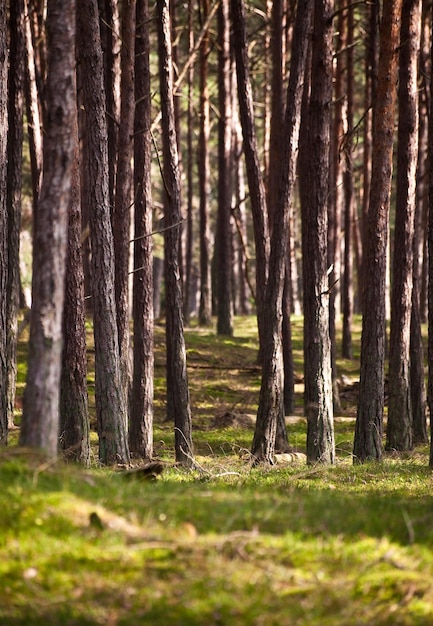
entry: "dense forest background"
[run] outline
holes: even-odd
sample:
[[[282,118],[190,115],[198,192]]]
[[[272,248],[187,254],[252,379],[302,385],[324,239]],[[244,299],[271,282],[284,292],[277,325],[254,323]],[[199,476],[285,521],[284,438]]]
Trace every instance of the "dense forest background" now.
[[[0,8],[0,338],[0,439],[5,445],[14,420],[18,326],[22,310],[30,323],[28,373],[20,426],[20,444],[38,447],[89,464],[89,419],[86,372],[86,316],[93,317],[96,415],[100,462],[110,464],[153,457],[153,331],[155,318],[166,320],[167,419],[174,423],[176,460],[187,467],[195,464],[183,325],[215,326],[218,335],[233,335],[233,315],[258,315],[257,358],[263,372],[252,451],[253,463],[271,463],[275,452],[288,450],[285,416],[293,412],[294,380],[290,318],[293,313],[304,318],[304,409],[307,420],[307,462],[334,463],[333,415],[339,408],[337,353],[352,358],[352,317],[359,312],[363,319],[358,407],[353,451],[355,462],[381,458],[383,449],[408,450],[428,440],[428,405],[433,395],[426,388],[420,323],[429,322],[429,354],[433,359],[429,252],[433,230],[429,226],[432,182],[431,47],[432,4],[427,0],[353,2],[349,0],[199,1],[137,0],[13,0]],[[32,244],[31,290],[27,284],[28,239]],[[343,342],[337,346],[336,328],[341,322]],[[387,392],[387,419],[384,433],[385,383]]]

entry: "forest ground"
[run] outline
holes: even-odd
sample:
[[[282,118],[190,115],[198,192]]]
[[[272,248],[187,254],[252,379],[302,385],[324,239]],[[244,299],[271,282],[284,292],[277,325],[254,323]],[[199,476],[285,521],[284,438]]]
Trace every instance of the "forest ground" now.
[[[189,471],[174,466],[172,426],[164,422],[164,335],[162,326],[156,326],[155,373],[155,454],[164,464],[164,472],[154,481],[141,481],[113,468],[98,468],[95,436],[92,467],[87,470],[59,463],[46,463],[39,455],[16,448],[17,433],[11,433],[11,445],[0,454],[0,626],[73,625],[256,626],[433,625],[433,475],[429,469],[427,445],[405,455],[387,454],[383,462],[354,466],[351,459],[359,361],[359,325],[356,329],[354,361],[338,360],[343,411],[335,420],[337,459],[335,468],[305,466],[306,425],[302,413],[302,319],[294,319],[294,351],[297,380],[297,404],[294,415],[288,417],[289,442],[295,451],[271,468],[250,468],[249,455],[260,383],[254,318],[236,318],[234,338],[217,338],[213,330],[186,329],[186,339],[197,470]],[[25,381],[25,336],[20,351],[19,396]],[[93,355],[89,350],[89,398],[93,411]]]

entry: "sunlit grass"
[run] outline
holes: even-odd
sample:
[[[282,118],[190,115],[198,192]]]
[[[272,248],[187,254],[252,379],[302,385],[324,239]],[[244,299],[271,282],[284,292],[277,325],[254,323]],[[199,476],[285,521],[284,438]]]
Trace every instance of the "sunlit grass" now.
[[[352,465],[355,389],[346,398],[345,414],[335,420],[336,466],[306,466],[301,457],[266,468],[252,468],[249,458],[260,383],[260,370],[257,366],[257,328],[253,318],[236,318],[234,338],[218,338],[212,330],[186,329],[186,340],[196,469],[187,471],[175,465],[173,425],[165,421],[165,373],[164,330],[157,326],[155,358],[155,454],[166,466],[157,481],[128,480],[115,468],[98,467],[96,434],[92,432],[92,469],[47,462],[34,452],[17,449],[18,431],[10,433],[10,446],[0,454],[0,624],[5,626],[112,625],[217,626],[270,626],[433,625],[433,476],[428,467],[428,446],[421,446],[409,454],[387,454],[382,463]],[[302,413],[302,322],[295,318],[293,329],[297,383],[296,412],[287,419],[290,446],[303,453],[306,446],[306,423]],[[356,383],[359,361],[338,360],[339,371]],[[89,352],[90,411],[94,412],[92,376],[93,354]],[[20,382],[25,380],[24,344],[20,349]],[[238,416],[244,416],[241,427],[236,425]]]

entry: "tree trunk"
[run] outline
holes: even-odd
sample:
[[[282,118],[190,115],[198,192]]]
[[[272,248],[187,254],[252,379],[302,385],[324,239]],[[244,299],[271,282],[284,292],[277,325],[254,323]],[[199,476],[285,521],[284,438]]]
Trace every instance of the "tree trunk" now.
[[[208,76],[209,33],[206,29],[200,48],[199,84],[200,94],[200,117],[199,140],[198,168],[199,178],[199,208],[200,224],[199,228],[200,264],[200,289],[199,322],[200,326],[209,326],[211,322],[212,307],[211,290],[210,243],[209,212],[209,202],[210,188],[209,177],[210,173],[209,156],[210,110]],[[202,19],[205,24],[209,11],[209,0],[202,0]]]
[[[232,180],[231,172],[233,164],[232,153],[231,102],[231,88],[230,73],[231,69],[230,44],[229,0],[222,0],[218,13],[218,38],[219,44],[218,67],[218,87],[219,109],[218,136],[218,207],[216,231],[217,287],[217,333],[221,335],[232,336],[233,332],[232,317],[232,246],[230,218],[231,214]]]
[[[6,339],[7,359],[6,363],[7,371],[7,420],[9,429],[14,426],[14,412],[17,370],[17,346],[18,316],[20,304],[20,244],[22,172],[23,132],[23,104],[25,44],[24,39],[24,0],[18,0],[10,4],[10,41],[9,52],[10,60],[8,86],[8,134],[7,157],[7,187],[8,261],[7,265],[8,269],[6,303],[6,322],[7,326]]]
[[[252,447],[253,463],[273,463],[277,422],[284,412],[282,374],[283,370],[282,339],[282,304],[284,283],[286,252],[291,208],[296,167],[296,156],[298,145],[303,84],[308,47],[307,43],[312,7],[310,0],[299,2],[294,30],[290,75],[287,93],[286,113],[283,134],[285,140],[281,157],[281,168],[280,189],[274,219],[274,225],[271,243],[268,284],[266,294],[264,315],[267,320],[264,330],[262,379],[256,425]]]
[[[104,67],[104,82],[106,101],[106,111],[108,143],[109,187],[110,206],[112,212],[115,202],[116,178],[120,114],[120,89],[121,71],[120,67],[121,47],[121,39],[119,31],[119,2],[115,0],[98,0],[99,8],[99,19]]]
[[[34,218],[35,220],[41,182],[42,168],[42,136],[38,100],[38,93],[36,81],[34,52],[31,33],[30,20],[28,5],[28,0],[25,0],[25,9],[26,13],[25,26],[25,85],[26,111],[30,159],[32,179],[33,209]]]
[[[329,294],[327,256],[327,220],[329,185],[330,109],[332,94],[332,3],[327,0],[316,0],[314,14],[314,44],[312,54],[311,87],[308,119],[310,143],[308,205],[302,207],[303,276],[304,290],[304,375],[305,385],[304,400],[307,419],[307,463],[334,463],[335,453],[333,422],[331,355],[331,346],[329,332]]]
[[[135,97],[136,101],[134,143],[134,186],[135,190],[134,235],[133,316],[134,329],[133,350],[133,378],[131,400],[129,443],[131,453],[150,460],[153,455],[154,342],[153,273],[152,216],[151,173],[151,138],[150,134],[151,116],[151,100],[149,55],[150,51],[149,32],[149,15],[148,0],[137,0],[136,22],[137,26],[136,53],[136,75],[142,78],[135,83]]]
[[[87,177],[85,202],[90,209],[90,230],[92,253],[92,287],[95,354],[95,397],[99,443],[99,456],[102,464],[129,463],[126,426],[127,422],[127,410],[124,391],[121,386],[118,339],[114,290],[114,247],[109,203],[107,133],[102,54],[99,36],[99,24],[96,0],[78,0],[78,30],[83,83],[83,99],[86,116],[86,137],[83,168]]]
[[[353,251],[352,247],[353,235],[354,203],[353,141],[353,124],[354,70],[353,53],[354,21],[354,6],[348,6],[348,29],[346,54],[347,60],[346,88],[347,94],[347,109],[346,113],[347,123],[346,137],[344,143],[344,155],[345,167],[343,176],[344,198],[344,256],[343,283],[341,293],[343,318],[342,341],[342,356],[351,360],[353,355],[352,344],[353,293]]]
[[[429,365],[428,374],[428,393],[427,393],[429,412],[431,417],[433,414],[433,279],[432,281],[433,273],[433,82],[431,79],[429,93],[430,99],[429,114],[428,137],[429,175],[429,210],[428,233],[428,272],[429,276],[428,285],[428,361]],[[433,469],[433,423],[430,419],[430,445],[429,466]],[[430,60],[433,67],[433,37],[430,44]]]
[[[6,3],[2,2],[0,6],[0,390],[6,390],[8,378],[7,365],[7,345],[6,341],[7,333],[7,322],[6,318],[7,308],[8,255],[8,224],[6,196],[7,182],[7,94],[8,76],[7,72],[8,60],[7,19]],[[7,445],[8,429],[8,411],[6,394],[2,391],[0,395],[0,445]]]
[[[363,170],[362,207],[360,237],[356,238],[356,251],[358,286],[359,310],[363,312],[363,295],[366,287],[364,282],[365,270],[364,263],[365,257],[366,233],[368,221],[368,211],[371,185],[372,159],[372,125],[373,117],[372,104],[376,98],[378,34],[378,29],[380,5],[380,0],[375,0],[366,7],[368,11],[366,28],[367,36],[367,51],[365,61],[364,101],[365,117],[363,136]]]
[[[188,92],[187,119],[187,155],[186,159],[187,189],[187,215],[186,220],[187,224],[186,233],[185,258],[185,265],[184,314],[185,324],[189,326],[191,311],[193,280],[193,226],[194,222],[193,213],[193,198],[194,194],[193,179],[193,129],[194,107],[194,63],[190,62],[188,70],[187,87]],[[193,15],[193,11],[192,0],[188,0],[188,56],[191,57],[194,46]]]
[[[57,455],[59,428],[59,395],[62,347],[62,322],[64,291],[65,263],[67,246],[67,218],[71,195],[72,182],[71,178],[74,159],[74,141],[70,131],[74,123],[76,93],[74,88],[75,60],[75,10],[67,0],[49,0],[47,13],[48,53],[47,82],[45,88],[46,116],[44,148],[44,170],[34,235],[33,266],[37,271],[33,272],[28,371],[24,397],[20,441],[21,445],[41,448],[51,459]]]
[[[389,394],[386,448],[406,451],[413,449],[413,419],[411,401],[410,366],[410,333],[413,290],[413,244],[416,195],[416,170],[418,154],[418,73],[417,68],[420,40],[421,8],[419,0],[403,0],[400,45],[400,63],[398,97],[399,118],[398,133],[396,210],[394,244],[392,298],[390,338],[389,373]]]
[[[376,97],[374,111],[372,174],[366,236],[364,251],[364,275],[366,279],[363,297],[363,314],[361,348],[360,384],[354,443],[354,462],[362,462],[368,460],[380,460],[382,456],[382,444],[384,397],[385,324],[385,290],[388,225],[391,185],[394,118],[398,57],[397,53],[400,28],[401,0],[384,0],[381,30],[379,66]]]
[[[260,351],[260,356],[264,347],[263,343],[264,327],[267,322],[264,317],[265,295],[268,276],[269,252],[270,241],[269,237],[268,214],[265,189],[259,160],[256,133],[254,122],[254,111],[253,96],[249,72],[248,50],[245,26],[245,18],[242,0],[232,0],[231,4],[234,33],[233,40],[236,57],[236,68],[239,103],[239,110],[243,134],[245,159],[253,222],[256,258],[256,301]]]
[[[87,387],[87,361],[84,292],[84,278],[81,248],[81,204],[79,146],[78,139],[78,113],[76,107],[72,130],[74,145],[74,157],[72,177],[72,192],[69,210],[68,243],[65,284],[65,298],[63,316],[63,335],[64,341],[62,357],[62,367],[60,397],[60,443],[66,459],[80,462],[86,466],[90,464],[90,444]]]
[[[157,0],[159,49],[159,65],[163,140],[165,203],[165,227],[166,299],[167,392],[167,418],[174,423],[176,461],[187,467],[194,465],[192,441],[191,415],[182,314],[182,289],[179,265],[180,225],[181,215],[180,178],[179,173],[174,111],[171,45],[168,0]]]
[[[134,92],[135,32],[135,15],[136,5],[135,0],[124,0],[122,4],[121,33],[122,40],[121,57],[121,101],[118,144],[115,201],[112,221],[113,225],[115,261],[115,290],[119,352],[121,375],[121,389],[125,395],[125,403],[128,404],[131,374],[130,351],[130,327],[129,285],[130,233],[131,212],[133,193],[132,187],[133,179],[132,164],[135,97]]]

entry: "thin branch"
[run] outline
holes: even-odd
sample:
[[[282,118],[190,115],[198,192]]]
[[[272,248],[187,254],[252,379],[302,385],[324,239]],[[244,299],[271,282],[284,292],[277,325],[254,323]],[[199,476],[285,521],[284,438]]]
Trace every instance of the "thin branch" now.
[[[211,9],[193,48],[189,57],[174,83],[174,94],[177,95],[177,91],[181,85],[187,73],[190,66],[195,60],[204,37],[206,36],[210,23],[219,7],[221,0],[217,0]],[[152,124],[151,129],[152,131],[157,126],[161,118],[161,112],[159,112]]]

